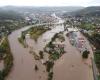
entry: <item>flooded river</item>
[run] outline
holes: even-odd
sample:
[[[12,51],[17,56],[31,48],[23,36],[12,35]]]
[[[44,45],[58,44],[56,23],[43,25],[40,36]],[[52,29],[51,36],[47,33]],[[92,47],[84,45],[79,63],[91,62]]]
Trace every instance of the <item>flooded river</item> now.
[[[10,44],[11,49],[14,59],[14,65],[12,70],[8,76],[7,76],[6,80],[47,80],[47,76],[45,72],[44,74],[43,72],[45,69],[45,67],[40,65],[39,67],[41,68],[40,73],[39,71],[37,75],[36,72],[35,73],[34,68],[35,64],[40,64],[38,61],[38,63],[34,60],[32,55],[30,53],[29,55],[29,50],[27,48],[23,48],[21,44],[18,42],[18,38],[21,34],[21,31],[23,31],[31,27],[29,26],[27,27],[25,27],[21,29],[17,30],[13,32],[8,37]],[[31,47],[32,45],[33,47],[36,51],[44,49],[42,48],[45,47],[46,44],[50,41],[54,34],[59,32],[65,29],[63,29],[63,26],[58,26],[60,25],[56,26],[54,26],[56,27],[51,30],[46,32],[41,36],[39,38],[37,42],[37,43],[32,40],[32,41],[27,39]]]
[[[33,47],[33,51],[34,49],[37,54],[39,52],[37,51],[43,50],[43,49],[46,45],[47,43],[51,41],[51,39],[54,35],[55,34],[61,32],[59,31],[64,31],[64,27],[62,26],[56,26],[55,28],[51,29],[51,30],[44,33],[44,34],[39,37],[37,41],[32,40],[34,39],[27,38],[26,41],[29,46]]]
[[[32,26],[29,26],[25,27],[21,29],[17,30],[13,32],[8,37],[10,44],[11,49],[14,59],[14,65],[11,72],[10,73],[7,77],[6,80],[47,80],[47,74],[45,70],[45,66],[42,65],[39,61],[35,61],[33,58],[32,54],[29,53],[29,49],[27,48],[23,48],[23,46],[18,42],[18,38],[21,34],[21,31],[27,30],[27,29],[31,27]],[[92,69],[90,65],[90,67],[82,62],[81,54],[78,52],[76,48],[74,48],[69,42],[67,37],[65,42],[66,48],[65,46],[66,50],[66,54],[63,55],[60,59],[56,61],[54,68],[54,80],[93,80]],[[64,29],[63,25],[56,25],[53,29],[46,32],[38,38],[37,42],[34,41],[28,38],[26,39],[26,43],[27,42],[29,46],[33,47],[33,50],[38,53],[38,51],[43,50],[43,49],[45,46],[51,39],[54,35],[54,34],[64,30]],[[34,69],[35,64],[39,65],[39,70],[36,72]],[[63,22],[62,19],[61,21],[60,19],[58,23]]]

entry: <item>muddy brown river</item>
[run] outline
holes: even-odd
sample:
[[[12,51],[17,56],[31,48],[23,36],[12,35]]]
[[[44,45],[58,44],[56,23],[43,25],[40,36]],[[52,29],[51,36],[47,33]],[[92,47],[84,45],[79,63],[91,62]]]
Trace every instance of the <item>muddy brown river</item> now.
[[[29,55],[29,50],[27,48],[23,48],[21,44],[18,42],[18,38],[21,34],[21,31],[23,31],[29,28],[30,28],[30,26],[26,26],[28,27],[25,27],[21,29],[17,30],[13,32],[8,37],[10,44],[11,49],[14,59],[14,65],[11,72],[10,73],[7,77],[6,80],[46,80],[47,78],[47,77],[46,73],[43,73],[44,68],[45,70],[44,66],[40,66],[41,69],[42,67],[42,72],[40,69],[40,72],[36,73],[34,70],[35,63],[36,64],[41,64],[33,60],[33,57],[30,53]],[[32,41],[27,39],[29,43],[30,45],[31,43],[30,47],[32,45],[33,47],[36,51],[41,50],[43,50],[43,46],[44,48],[46,44],[50,41],[54,34],[59,32],[65,29],[63,29],[63,26],[58,26],[60,25],[56,26],[54,26],[56,27],[51,30],[46,32],[41,36],[39,38],[37,42],[34,42],[32,39]]]
[[[26,27],[25,27],[21,29],[17,30],[13,32],[8,37],[10,44],[11,49],[14,59],[14,65],[11,72],[10,73],[6,78],[6,80],[47,80],[47,75],[48,75],[46,71],[45,70],[45,66],[41,65],[41,64],[39,61],[35,61],[33,58],[32,54],[29,53],[29,49],[27,48],[23,48],[21,44],[18,42],[18,38],[21,34],[21,30],[22,31],[26,30],[32,26],[28,26]],[[76,50],[78,49],[74,48],[69,42],[67,37],[65,43],[66,47],[65,46],[66,50],[66,54],[63,55],[60,59],[55,62],[54,69],[54,76],[53,80],[93,80],[93,73],[92,71],[90,57],[88,61],[84,62],[82,61],[81,54]],[[53,28],[53,29],[46,32],[38,38],[37,42],[36,42],[32,40],[27,38],[26,40],[29,46],[32,46],[36,53],[38,53],[38,51],[43,50],[43,49],[48,42],[49,42],[54,35],[54,34],[64,30],[63,24],[62,26],[60,25],[58,25]],[[35,64],[39,65],[39,70],[36,72],[34,69]],[[86,64],[88,64],[88,63],[89,61],[90,66]],[[61,22],[63,21],[58,21]]]

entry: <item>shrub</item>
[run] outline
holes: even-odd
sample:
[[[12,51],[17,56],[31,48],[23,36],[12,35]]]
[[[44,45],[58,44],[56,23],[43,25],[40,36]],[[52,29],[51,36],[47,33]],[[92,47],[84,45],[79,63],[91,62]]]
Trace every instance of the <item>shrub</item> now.
[[[38,71],[38,67],[39,66],[35,65],[35,71]]]
[[[49,71],[53,68],[54,62],[50,61],[46,61],[45,65],[46,63],[46,71],[49,72],[51,72]]]
[[[21,36],[19,39],[18,37],[18,41],[22,44],[25,49],[26,47],[26,45],[24,40]]]
[[[43,56],[43,51],[40,51],[39,54],[40,55],[40,59],[43,59],[44,55]]]
[[[96,64],[99,70],[100,66],[100,50],[97,50],[94,54],[94,59]],[[99,71],[100,73],[100,70]]]
[[[83,52],[82,57],[86,59],[88,58],[88,55],[90,52],[86,50],[86,51]]]
[[[52,80],[53,76],[53,72],[49,72],[48,76],[48,80]]]
[[[54,53],[50,54],[50,59],[55,60],[59,59],[60,55],[57,51],[54,51]]]

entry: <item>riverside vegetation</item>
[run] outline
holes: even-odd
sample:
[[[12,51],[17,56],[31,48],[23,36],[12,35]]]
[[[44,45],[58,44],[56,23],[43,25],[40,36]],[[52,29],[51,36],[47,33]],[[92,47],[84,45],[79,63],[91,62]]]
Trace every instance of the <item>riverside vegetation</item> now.
[[[44,26],[46,25],[38,25],[40,26],[36,26],[32,27],[29,29],[25,31],[22,31],[21,35],[22,36],[18,38],[19,42],[25,47],[27,47],[25,39],[26,34],[29,34],[30,38],[33,39],[35,40],[33,41],[37,41],[37,40],[42,34],[48,30],[50,30],[50,28],[46,27]]]
[[[4,66],[3,70],[0,71],[0,80],[4,80],[5,78],[9,73],[10,72],[13,65],[13,58],[10,48],[8,40],[8,38],[6,37],[3,42],[0,46],[0,54],[1,60],[5,61],[4,62]]]
[[[59,32],[61,33],[56,33],[49,43],[48,43],[44,49],[45,52],[49,54],[49,59],[50,60],[46,61],[45,66],[46,66],[46,70],[48,73],[48,80],[52,80],[53,78],[53,71],[54,61],[55,61],[61,57],[61,55],[65,53],[64,49],[64,45],[62,44],[65,40],[64,35],[63,37],[63,32]],[[54,42],[57,43],[55,42],[59,42],[61,43],[54,44]],[[59,41],[56,41],[57,40]]]

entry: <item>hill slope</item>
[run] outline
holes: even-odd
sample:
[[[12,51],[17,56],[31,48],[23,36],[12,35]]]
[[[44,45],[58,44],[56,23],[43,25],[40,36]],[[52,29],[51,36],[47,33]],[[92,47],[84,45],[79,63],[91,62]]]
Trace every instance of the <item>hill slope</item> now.
[[[22,15],[20,13],[10,10],[0,10],[0,20],[19,20],[23,19]]]
[[[69,13],[64,14],[64,16],[69,16],[67,15],[76,16],[80,16],[93,17],[100,17],[100,6],[90,6],[92,7],[87,7],[83,9],[79,10]]]
[[[100,16],[100,6],[96,6],[94,7],[88,7],[79,11],[78,10],[75,14],[77,15],[84,16],[91,16],[89,17],[94,16],[95,17]]]

